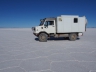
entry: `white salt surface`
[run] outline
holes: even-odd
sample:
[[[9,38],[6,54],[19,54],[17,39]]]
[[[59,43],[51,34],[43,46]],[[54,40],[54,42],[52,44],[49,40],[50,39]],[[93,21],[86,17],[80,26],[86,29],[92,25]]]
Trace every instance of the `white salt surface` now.
[[[81,38],[75,41],[64,40],[63,38],[55,39],[51,39],[46,42],[39,42],[37,38],[33,35],[31,28],[1,28],[0,31],[0,72],[96,72],[96,29],[88,28],[84,35],[80,37]]]

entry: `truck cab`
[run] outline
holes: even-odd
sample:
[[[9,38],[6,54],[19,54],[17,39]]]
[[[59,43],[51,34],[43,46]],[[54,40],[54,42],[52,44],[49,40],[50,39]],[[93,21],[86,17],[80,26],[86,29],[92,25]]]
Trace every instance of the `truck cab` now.
[[[43,33],[41,32],[49,34],[54,33],[52,34],[56,33],[56,26],[55,21],[56,23],[56,18],[45,18],[40,20],[40,25],[35,27],[32,27],[33,34],[36,36],[37,36],[41,33]]]

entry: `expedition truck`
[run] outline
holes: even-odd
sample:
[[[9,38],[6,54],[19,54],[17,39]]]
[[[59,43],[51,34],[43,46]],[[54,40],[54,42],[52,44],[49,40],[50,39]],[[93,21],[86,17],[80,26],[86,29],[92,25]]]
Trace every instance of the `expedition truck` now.
[[[39,41],[42,42],[47,42],[47,39],[51,37],[56,37],[56,38],[60,37],[64,37],[69,38],[70,41],[74,41],[78,38],[76,37],[83,36],[83,32],[87,31],[86,30],[87,20],[85,16],[79,17],[81,16],[75,15],[60,15],[62,16],[52,17],[41,19],[40,20],[40,25],[35,27],[32,27],[33,34],[38,37]]]

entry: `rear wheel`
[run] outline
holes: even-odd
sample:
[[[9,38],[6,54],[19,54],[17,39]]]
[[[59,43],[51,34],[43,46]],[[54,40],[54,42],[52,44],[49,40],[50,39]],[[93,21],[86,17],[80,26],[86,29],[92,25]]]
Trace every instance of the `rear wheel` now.
[[[75,41],[77,38],[77,34],[75,33],[73,33],[69,35],[70,42],[71,41]]]
[[[47,42],[48,37],[46,33],[41,33],[39,36],[39,41],[42,42]]]

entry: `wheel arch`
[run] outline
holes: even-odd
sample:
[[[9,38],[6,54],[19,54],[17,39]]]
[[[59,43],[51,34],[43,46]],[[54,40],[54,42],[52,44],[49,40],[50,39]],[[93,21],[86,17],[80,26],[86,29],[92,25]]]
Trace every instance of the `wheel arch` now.
[[[78,32],[71,32],[73,33],[69,33],[69,35],[72,34],[76,34],[78,37]]]
[[[49,34],[47,32],[43,31],[42,31],[40,32],[39,32],[38,36],[42,33],[44,33],[48,35],[49,38]]]

